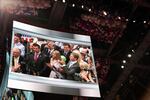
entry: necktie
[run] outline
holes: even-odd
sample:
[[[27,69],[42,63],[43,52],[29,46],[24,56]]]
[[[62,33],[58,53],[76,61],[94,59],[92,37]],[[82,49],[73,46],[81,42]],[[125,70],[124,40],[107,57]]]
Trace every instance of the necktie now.
[[[64,55],[67,56],[67,52],[64,52]]]
[[[36,62],[38,58],[38,53],[35,53],[34,56],[34,61]]]
[[[16,58],[14,58],[14,66],[17,66],[18,64],[18,59]]]

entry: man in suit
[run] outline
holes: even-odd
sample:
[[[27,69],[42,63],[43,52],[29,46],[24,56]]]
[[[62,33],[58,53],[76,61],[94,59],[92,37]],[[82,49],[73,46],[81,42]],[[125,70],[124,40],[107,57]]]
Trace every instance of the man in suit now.
[[[70,44],[66,43],[63,44],[63,49],[61,51],[61,55],[63,55],[66,59],[65,63],[66,61],[66,65],[69,61],[69,57],[71,53],[71,48]]]
[[[21,55],[21,50],[18,48],[13,48],[12,51],[13,54],[12,59],[12,67],[11,71],[15,72],[26,73],[26,69],[24,59]]]
[[[27,55],[26,56],[26,60],[27,64],[28,74],[34,75],[38,75],[48,77],[50,72],[50,69],[46,66],[45,61],[46,55],[40,52],[40,45],[39,45],[35,43],[33,45],[33,52]]]
[[[42,51],[42,53],[46,55],[46,62],[49,63],[50,62],[49,59],[50,59],[52,55],[51,55],[55,49],[55,46],[53,41],[47,41],[47,42],[44,47]],[[43,43],[42,47],[44,45]]]
[[[43,50],[42,51],[43,53],[50,57],[52,53],[55,49],[55,45],[53,41],[48,41]]]
[[[80,69],[78,60],[79,56],[77,53],[72,52],[70,55],[69,59],[70,57],[70,59],[66,67],[63,67],[63,71],[62,71],[64,74],[66,78],[66,79],[71,80],[75,80],[75,75],[76,73],[80,73]]]

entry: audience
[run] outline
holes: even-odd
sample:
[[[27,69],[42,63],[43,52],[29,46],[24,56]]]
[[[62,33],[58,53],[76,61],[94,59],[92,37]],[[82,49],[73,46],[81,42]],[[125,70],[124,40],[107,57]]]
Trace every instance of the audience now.
[[[95,64],[98,78],[98,80],[101,85],[105,85],[107,83],[107,79],[108,73],[110,69],[110,63],[108,59],[100,58],[96,58]]]
[[[117,17],[113,15],[109,16],[108,14],[107,16],[100,13],[96,14],[93,14],[89,15],[91,14],[86,15],[86,14],[81,15],[81,18],[75,18],[72,22],[70,26],[70,31],[72,30],[73,32],[82,33],[80,34],[90,35],[95,41],[102,42],[110,44],[112,44],[112,43],[117,36],[120,36],[121,37],[123,33],[122,34],[123,30],[127,27],[126,26],[127,23],[123,17],[121,20],[121,17]]]

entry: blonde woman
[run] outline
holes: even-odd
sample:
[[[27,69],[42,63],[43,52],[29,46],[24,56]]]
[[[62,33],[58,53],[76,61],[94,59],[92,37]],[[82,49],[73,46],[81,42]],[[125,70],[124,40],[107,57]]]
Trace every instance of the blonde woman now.
[[[82,62],[81,64],[80,62],[80,68],[81,70],[79,76],[80,74],[81,81],[91,82],[90,81],[90,79],[88,77],[88,71],[87,70],[89,66],[88,65],[86,62]]]
[[[52,70],[49,76],[51,78],[63,78],[63,74],[62,76],[60,72],[59,71],[59,70],[65,63],[61,58],[60,52],[56,50],[52,53],[52,57],[50,59],[50,63],[47,63],[47,64]]]
[[[91,56],[90,55],[87,59],[87,62],[89,66],[88,71],[89,69],[89,76],[88,76],[91,82],[94,83],[95,81],[94,80],[96,77],[96,71],[94,67],[93,60]]]
[[[95,81],[93,79],[93,69],[92,69],[90,64],[86,62],[82,62],[81,64],[80,62],[80,70],[81,68],[80,76],[82,79],[83,80],[87,82],[90,82],[95,83]]]

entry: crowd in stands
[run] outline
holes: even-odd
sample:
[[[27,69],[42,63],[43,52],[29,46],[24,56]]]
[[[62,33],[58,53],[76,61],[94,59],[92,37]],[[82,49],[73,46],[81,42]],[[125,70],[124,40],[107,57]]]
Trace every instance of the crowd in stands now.
[[[95,64],[98,77],[99,84],[104,85],[109,83],[107,83],[108,79],[108,75],[110,70],[110,60],[105,58],[94,58],[96,59]]]
[[[10,13],[8,14],[23,15],[28,15],[37,16],[38,14],[38,10],[42,9],[46,9],[51,7],[53,5],[54,1],[42,0],[43,1],[37,0],[23,0],[17,1],[19,0],[14,0],[13,2],[10,0],[8,0],[4,1],[9,3],[5,3],[4,5],[0,5],[2,6],[0,9],[0,11]],[[14,2],[16,3],[13,3]]]
[[[81,31],[79,32],[86,35],[90,35],[95,41],[102,42],[106,43],[111,44],[117,36],[120,36],[121,37],[123,33],[123,31],[126,27],[127,22],[125,18],[117,16],[109,15],[111,14],[107,15],[107,13],[103,11],[103,13],[93,14],[82,14],[79,19],[78,17],[77,19],[77,16],[75,19],[72,23],[70,27],[70,29],[73,29],[73,31],[78,31],[76,30]]]

